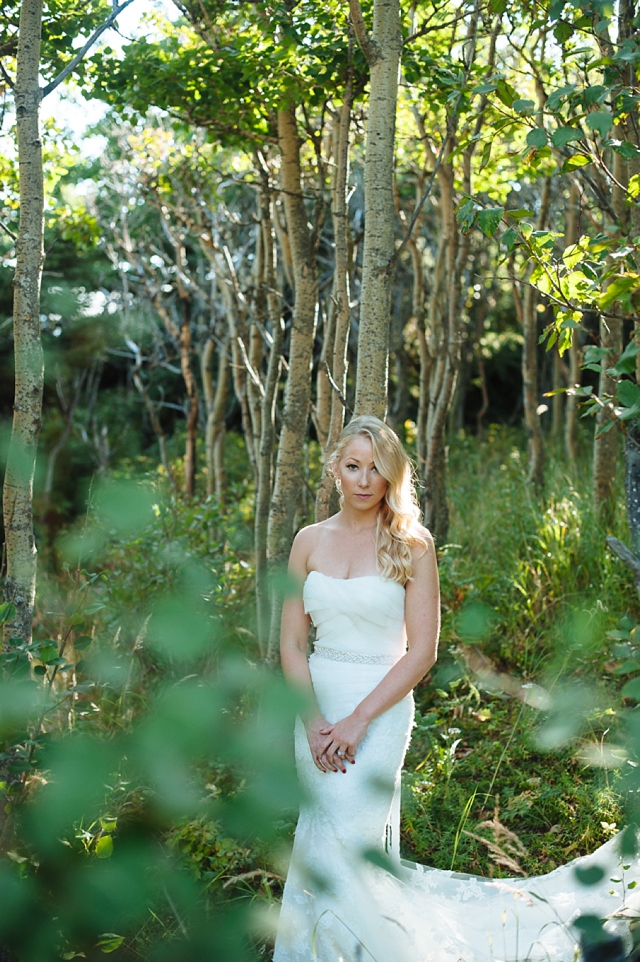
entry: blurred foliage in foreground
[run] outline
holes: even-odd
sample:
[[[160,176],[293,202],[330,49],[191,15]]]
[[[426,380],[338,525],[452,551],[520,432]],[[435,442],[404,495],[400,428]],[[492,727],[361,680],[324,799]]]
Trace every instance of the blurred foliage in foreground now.
[[[291,835],[297,801],[291,747],[295,701],[280,680],[258,664],[254,629],[251,490],[240,481],[223,509],[213,498],[190,503],[168,495],[157,476],[96,484],[87,521],[58,539],[59,573],[41,571],[34,645],[3,654],[0,693],[1,770],[0,944],[22,962],[68,959],[229,960],[267,958],[283,873],[282,854]],[[403,855],[440,867],[500,876],[546,871],[594,848],[637,815],[640,679],[639,609],[626,570],[605,550],[604,533],[579,470],[570,475],[560,461],[551,464],[545,500],[536,499],[525,484],[521,436],[493,428],[482,445],[460,435],[451,444],[454,520],[451,543],[440,547],[444,620],[440,665],[417,692],[417,726],[407,761],[403,805]],[[624,535],[622,509],[614,533]]]
[[[84,531],[60,545],[69,562],[79,556],[77,568],[66,563],[66,593],[56,595],[52,580],[45,586],[34,644],[14,647],[1,656],[0,727],[3,804],[0,870],[0,945],[27,962],[80,958],[203,960],[238,960],[251,957],[253,941],[268,937],[271,921],[238,895],[249,880],[280,884],[271,868],[273,843],[298,802],[290,747],[293,721],[299,706],[279,676],[269,673],[243,652],[252,627],[244,625],[248,564],[241,559],[242,534],[234,541],[233,511],[222,518],[214,502],[193,506],[164,503],[154,485],[112,481],[94,491],[94,506]],[[101,568],[92,573],[83,565],[100,557]],[[0,611],[4,619],[12,615],[7,604]]]

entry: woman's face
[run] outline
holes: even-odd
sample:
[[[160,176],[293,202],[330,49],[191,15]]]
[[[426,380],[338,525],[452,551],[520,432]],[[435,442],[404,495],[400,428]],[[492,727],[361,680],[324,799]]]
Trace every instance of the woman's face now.
[[[357,435],[346,446],[335,468],[336,477],[339,481],[345,505],[360,510],[369,510],[381,504],[389,484],[379,473],[374,462],[372,441],[365,435]]]

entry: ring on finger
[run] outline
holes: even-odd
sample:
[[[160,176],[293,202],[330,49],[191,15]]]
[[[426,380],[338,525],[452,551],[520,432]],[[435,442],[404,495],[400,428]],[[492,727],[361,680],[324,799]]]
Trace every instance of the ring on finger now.
[[[344,758],[346,753],[342,750],[338,750],[336,753],[337,757],[342,758]]]

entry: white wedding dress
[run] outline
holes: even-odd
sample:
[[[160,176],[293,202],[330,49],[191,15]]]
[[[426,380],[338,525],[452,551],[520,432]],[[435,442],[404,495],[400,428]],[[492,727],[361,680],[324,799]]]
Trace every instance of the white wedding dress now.
[[[413,721],[413,696],[409,695],[372,722],[347,773],[322,773],[314,766],[301,720],[296,725],[296,763],[304,795],[286,884],[273,962],[504,962],[573,962],[577,957],[577,932],[571,923],[580,915],[638,914],[640,887],[628,889],[629,882],[640,878],[638,859],[623,872],[613,839],[593,854],[538,878],[492,880],[399,861],[400,775]],[[378,575],[339,581],[313,570],[304,584],[304,605],[316,628],[315,648],[309,662],[314,689],[323,716],[332,723],[348,715],[377,684],[405,651],[403,586]],[[578,882],[574,868],[597,865],[605,869],[602,881],[589,887]],[[629,924],[615,921],[607,925],[619,927],[626,938]]]

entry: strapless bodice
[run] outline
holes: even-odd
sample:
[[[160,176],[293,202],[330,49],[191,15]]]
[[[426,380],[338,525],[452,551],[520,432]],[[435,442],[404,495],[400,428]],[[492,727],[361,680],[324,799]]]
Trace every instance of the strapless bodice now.
[[[339,651],[352,652],[374,656],[401,657],[406,649],[404,622],[405,588],[400,584],[377,575],[346,579],[333,578],[316,571],[311,571],[304,584],[303,597],[305,611],[309,614],[316,629],[316,644]]]

